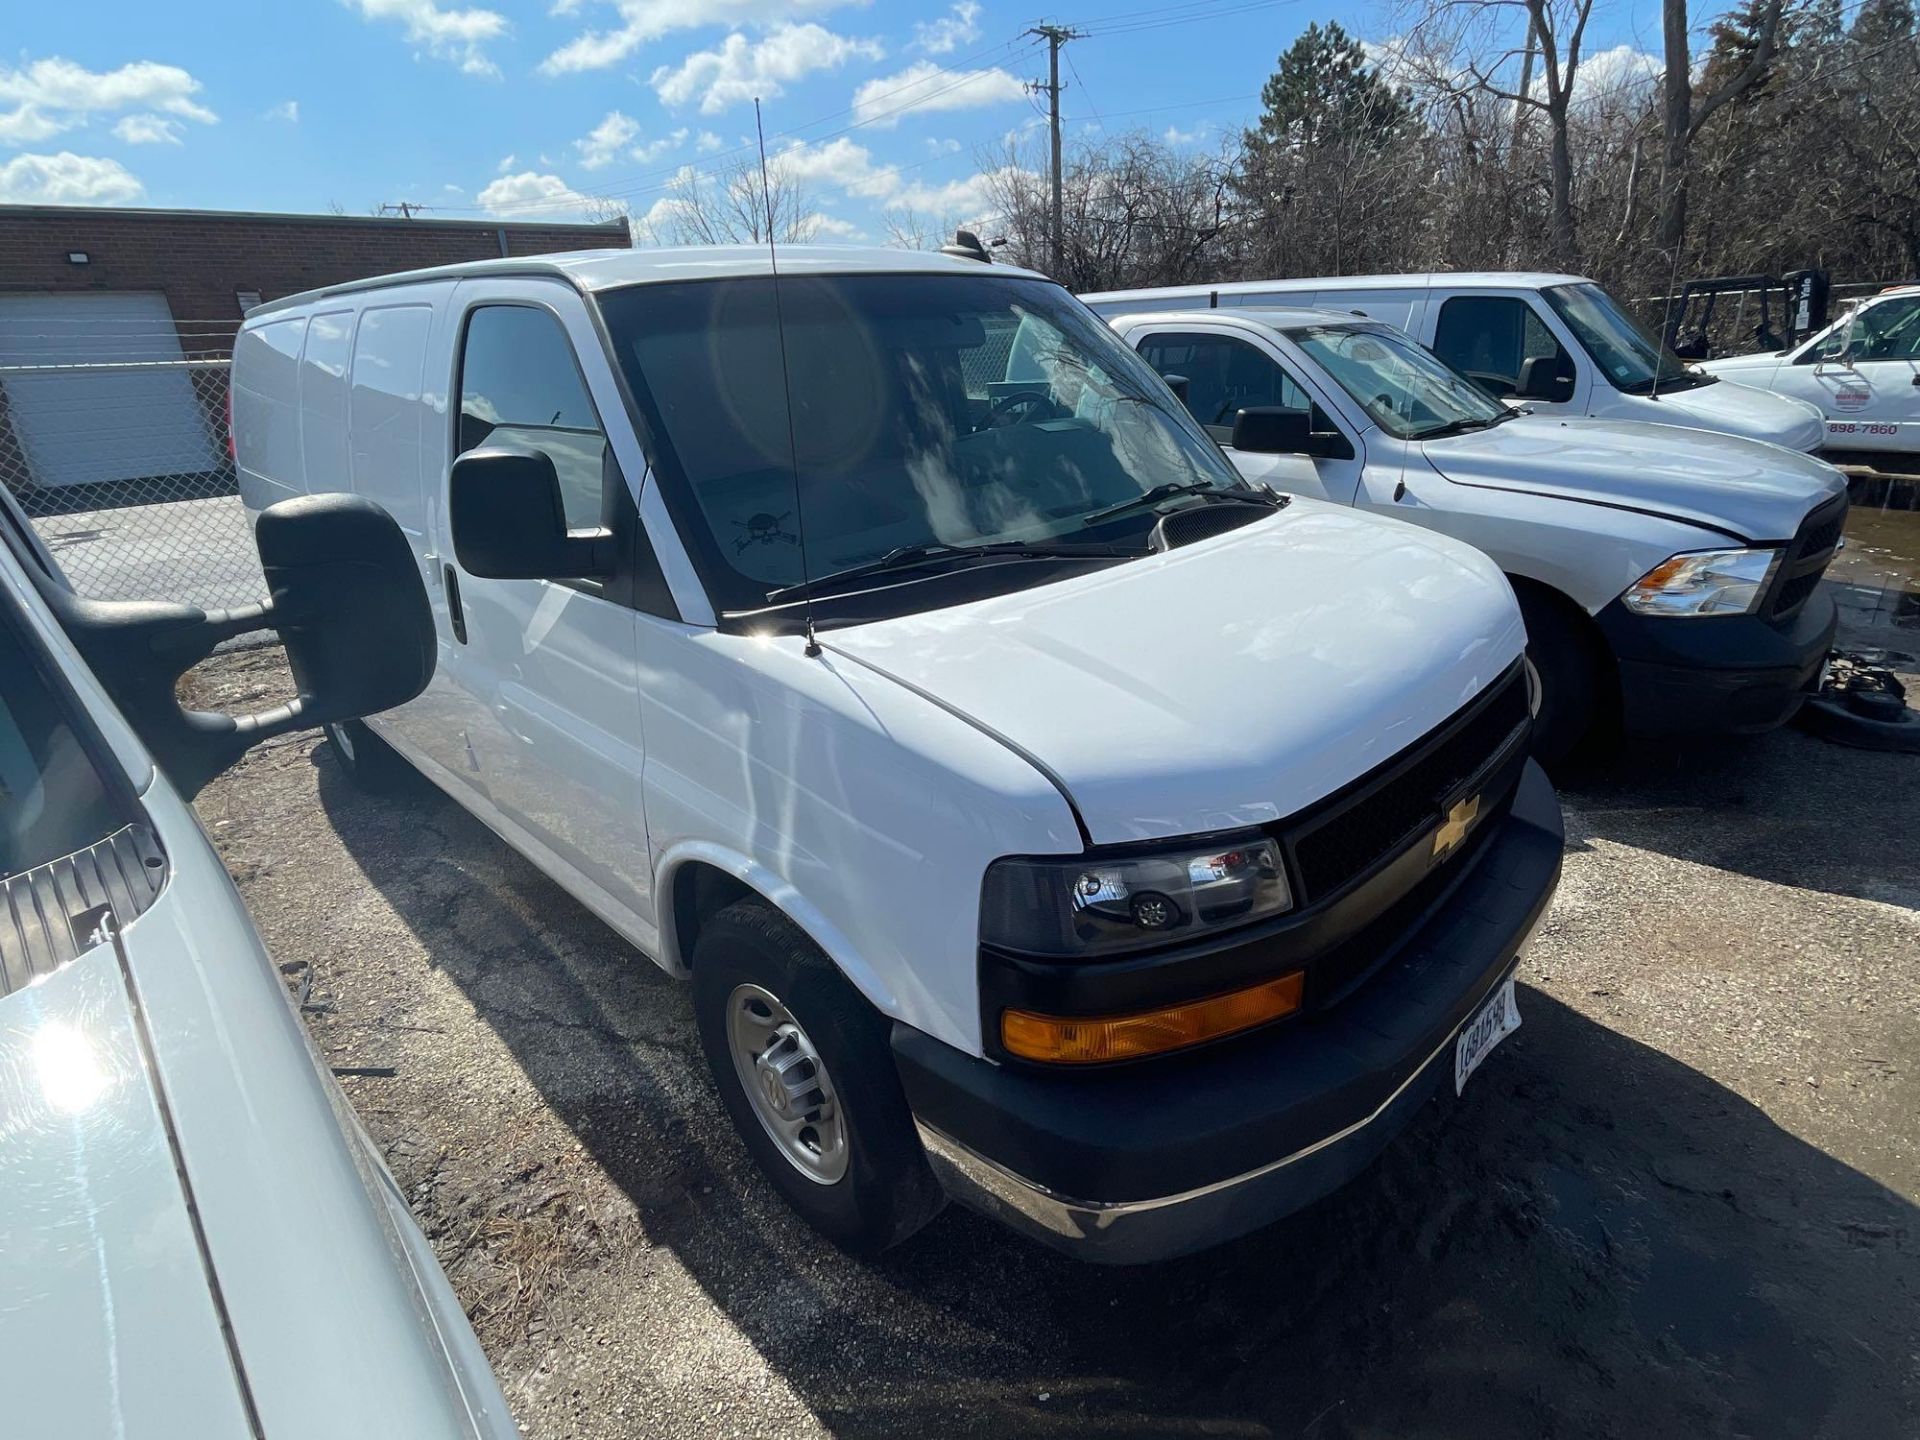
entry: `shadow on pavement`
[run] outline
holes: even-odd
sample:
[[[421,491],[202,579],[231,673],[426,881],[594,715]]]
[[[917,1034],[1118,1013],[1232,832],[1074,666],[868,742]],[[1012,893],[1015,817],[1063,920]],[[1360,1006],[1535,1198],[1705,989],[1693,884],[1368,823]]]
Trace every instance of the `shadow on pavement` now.
[[[667,1247],[830,1429],[843,1436],[1665,1436],[1888,1436],[1920,1433],[1920,1275],[1915,1266],[1916,1209],[1891,1191],[1777,1127],[1761,1111],[1702,1074],[1523,988],[1524,1025],[1451,1107],[1430,1106],[1372,1171],[1301,1216],[1209,1255],[1133,1271],[1098,1270],[1055,1256],[953,1207],[917,1238],[873,1264],[846,1259],[800,1225],[756,1176],[707,1083],[684,991],[449,801],[433,793],[380,802],[351,791],[323,746],[316,752],[322,804],[355,860],[506,1045],[554,1111],[640,1211],[649,1240]],[[1775,781],[1734,757],[1715,773],[1678,776],[1709,791],[1747,788],[1750,806],[1809,759],[1800,736],[1769,742]],[[1860,803],[1881,801],[1863,773]]]

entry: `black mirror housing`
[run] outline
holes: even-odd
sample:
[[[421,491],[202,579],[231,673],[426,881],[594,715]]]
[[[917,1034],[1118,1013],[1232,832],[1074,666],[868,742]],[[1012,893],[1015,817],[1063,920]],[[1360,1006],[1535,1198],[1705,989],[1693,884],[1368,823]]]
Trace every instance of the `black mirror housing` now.
[[[1536,356],[1524,360],[1511,398],[1540,401],[1546,403],[1563,403],[1572,400],[1575,386],[1573,377],[1559,373],[1556,357]]]
[[[254,744],[284,733],[389,710],[420,695],[433,676],[438,651],[432,614],[412,547],[389,514],[370,499],[346,494],[320,494],[285,500],[263,511],[254,530],[270,597],[269,603],[210,612],[194,606],[160,601],[114,602],[83,599],[50,576],[32,570],[37,588],[95,674],[175,787],[190,798]],[[227,640],[267,628],[280,633],[297,688],[295,700],[271,710],[240,716],[183,709],[175,693],[179,677]]]
[[[1250,453],[1297,454],[1315,458],[1345,459],[1354,456],[1350,443],[1337,431],[1316,428],[1317,413],[1279,406],[1251,406],[1240,409],[1236,414],[1231,443],[1234,449]]]
[[[449,517],[455,553],[461,567],[475,577],[494,579],[561,579],[602,578],[614,572],[614,545],[610,531],[569,532],[557,474],[551,456],[530,447],[502,443],[483,445],[461,455],[452,464],[449,480]]]
[[[1163,380],[1175,396],[1184,406],[1187,402],[1190,390],[1190,381],[1188,377],[1177,373],[1169,373],[1162,376]]]

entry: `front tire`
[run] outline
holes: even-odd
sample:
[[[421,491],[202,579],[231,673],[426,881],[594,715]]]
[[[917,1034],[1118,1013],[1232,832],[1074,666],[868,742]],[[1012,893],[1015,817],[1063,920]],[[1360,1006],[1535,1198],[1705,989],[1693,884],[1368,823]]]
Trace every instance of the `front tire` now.
[[[357,787],[371,794],[392,794],[412,782],[415,773],[404,758],[359,719],[325,723],[323,727],[339,767]]]
[[[762,900],[737,900],[704,923],[695,946],[692,969],[694,1012],[713,1080],[742,1140],[765,1175],[806,1221],[843,1248],[858,1253],[875,1253],[908,1238],[937,1213],[945,1199],[925,1160],[887,1042],[887,1023],[808,939]]]
[[[1527,654],[1540,677],[1540,710],[1534,721],[1532,753],[1549,769],[1592,749],[1602,730],[1602,694],[1599,660],[1589,635],[1555,598],[1528,586],[1515,588],[1528,635]]]

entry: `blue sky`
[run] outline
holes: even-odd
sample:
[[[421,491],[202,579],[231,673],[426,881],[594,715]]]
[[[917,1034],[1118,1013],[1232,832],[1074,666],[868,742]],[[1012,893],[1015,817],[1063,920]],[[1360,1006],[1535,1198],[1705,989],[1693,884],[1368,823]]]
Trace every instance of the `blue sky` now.
[[[1039,143],[1037,100],[1022,85],[1045,74],[1045,49],[1021,32],[1042,19],[1088,28],[1063,54],[1069,135],[1142,128],[1204,146],[1245,124],[1275,58],[1310,21],[1334,17],[1367,40],[1392,35],[1392,8],[1311,0],[1094,0],[1064,12],[1025,11],[998,0],[370,0],[200,0],[194,4],[96,0],[78,9],[13,0],[0,61],[0,202],[81,203],[366,213],[383,202],[413,201],[444,217],[580,218],[591,196],[622,204],[640,218],[665,199],[677,168],[721,169],[750,152],[753,95],[763,96],[770,145],[800,177],[823,222],[822,239],[886,239],[889,219],[944,225],[978,210],[981,169],[1011,133]],[[1651,0],[1599,0],[1590,46],[1658,50]]]

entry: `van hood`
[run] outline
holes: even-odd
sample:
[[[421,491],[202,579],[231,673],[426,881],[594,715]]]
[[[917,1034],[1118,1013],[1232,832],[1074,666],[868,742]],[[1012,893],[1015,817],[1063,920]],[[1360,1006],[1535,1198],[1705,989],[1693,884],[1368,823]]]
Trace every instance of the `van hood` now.
[[[0,1235],[0,1347],[5,1350],[7,1431],[23,1435],[125,1436],[244,1440],[252,1435],[169,1143],[166,1117],[137,1037],[134,1014],[112,946],[99,946],[43,980],[0,999]]]
[[[1802,453],[1817,449],[1825,440],[1825,425],[1820,411],[1810,403],[1730,380],[1721,380],[1689,389],[1666,391],[1656,398],[1622,393],[1613,397],[1606,413],[1615,418],[1640,422],[1691,427],[1720,434],[1776,444]]]
[[[1762,351],[1744,355],[1719,358],[1697,362],[1697,368],[1709,374],[1728,377],[1746,387],[1766,388],[1783,362],[1785,351]]]
[[[1424,442],[1423,453],[1440,473],[1457,483],[1647,511],[1726,532],[1749,542],[1786,541],[1811,509],[1846,488],[1843,476],[1826,462],[1783,448],[1675,425],[1524,416],[1486,430]]]
[[[1510,589],[1494,563],[1470,548],[1421,528],[1300,498],[1273,516],[1206,542],[980,602],[832,632],[823,643],[920,692],[1015,747],[1051,774],[1073,803],[1094,844],[1163,838],[1270,823],[1299,811],[1399,752],[1461,707],[1506,670],[1524,647],[1524,630]]]

